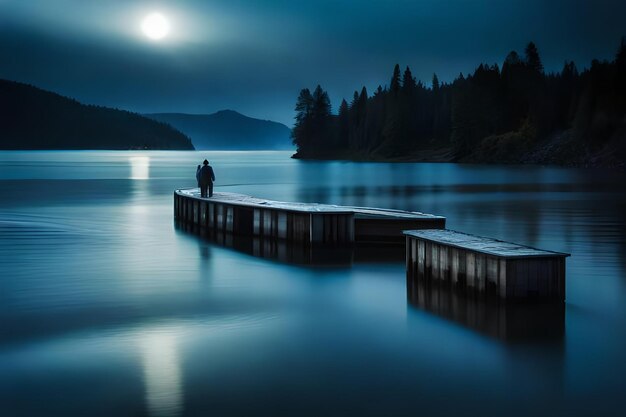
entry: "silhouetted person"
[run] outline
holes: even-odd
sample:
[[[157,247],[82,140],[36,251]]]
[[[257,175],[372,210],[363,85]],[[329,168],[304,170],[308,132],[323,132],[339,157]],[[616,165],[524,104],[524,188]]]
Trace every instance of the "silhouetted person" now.
[[[197,167],[196,174],[197,184],[199,188],[200,186],[200,177],[201,165],[199,165]]]
[[[209,192],[209,197],[212,197],[213,193],[213,181],[215,181],[215,177],[213,169],[209,164],[208,160],[203,160],[203,166],[199,172],[199,179],[200,183],[201,197],[207,197],[207,187]]]

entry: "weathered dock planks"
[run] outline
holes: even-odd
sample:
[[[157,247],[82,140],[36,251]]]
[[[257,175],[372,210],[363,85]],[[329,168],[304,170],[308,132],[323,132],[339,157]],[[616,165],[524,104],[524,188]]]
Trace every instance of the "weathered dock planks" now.
[[[405,240],[403,232],[408,229],[441,229],[445,228],[445,218],[428,214],[388,209],[378,209],[359,207],[344,207],[351,210],[355,213],[354,223],[355,233],[355,239],[357,242],[380,243],[391,243],[404,244]]]
[[[210,198],[201,198],[197,189],[175,190],[174,197],[174,215],[177,220],[214,230],[244,236],[254,236],[279,239],[297,243],[333,245],[372,242],[403,244],[404,240],[402,231],[408,228],[417,229],[445,228],[445,217],[416,212],[382,209],[272,201],[234,193],[216,193]]]
[[[481,237],[449,230],[405,230],[406,242],[407,282],[414,280],[428,284],[432,283],[445,286],[468,293],[503,299],[528,299],[532,298],[565,301],[565,259],[569,254],[543,250],[489,238]]]

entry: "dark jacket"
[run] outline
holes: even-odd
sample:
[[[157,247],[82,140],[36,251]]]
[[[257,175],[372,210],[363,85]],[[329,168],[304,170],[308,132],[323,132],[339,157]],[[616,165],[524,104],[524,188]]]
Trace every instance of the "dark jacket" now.
[[[212,167],[208,165],[204,165],[201,169],[199,173],[199,180],[200,184],[205,184],[207,185],[215,181],[215,177],[214,172]]]

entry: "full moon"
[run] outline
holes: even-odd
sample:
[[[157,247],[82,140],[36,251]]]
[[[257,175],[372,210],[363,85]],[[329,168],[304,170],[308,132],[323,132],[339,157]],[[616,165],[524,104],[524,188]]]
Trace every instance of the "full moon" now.
[[[154,40],[159,40],[163,38],[168,34],[170,27],[169,23],[163,15],[159,13],[153,13],[144,18],[142,25],[142,29],[146,36]]]

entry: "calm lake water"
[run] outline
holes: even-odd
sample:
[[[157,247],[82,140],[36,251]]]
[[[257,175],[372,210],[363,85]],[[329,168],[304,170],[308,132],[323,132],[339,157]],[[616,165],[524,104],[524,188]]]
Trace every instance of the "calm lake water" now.
[[[0,416],[290,416],[543,415],[610,415],[622,410],[626,381],[626,179],[623,173],[550,167],[322,162],[294,161],[284,152],[0,152]],[[336,266],[306,266],[261,259],[212,243],[176,228],[173,222],[173,189],[194,186],[196,165],[208,156],[217,175],[216,191],[239,192],[272,199],[409,209],[447,216],[449,228],[573,254],[567,261],[567,300],[564,319],[552,338],[511,340],[483,331],[476,321],[452,319],[408,302],[403,260],[360,261]]]

